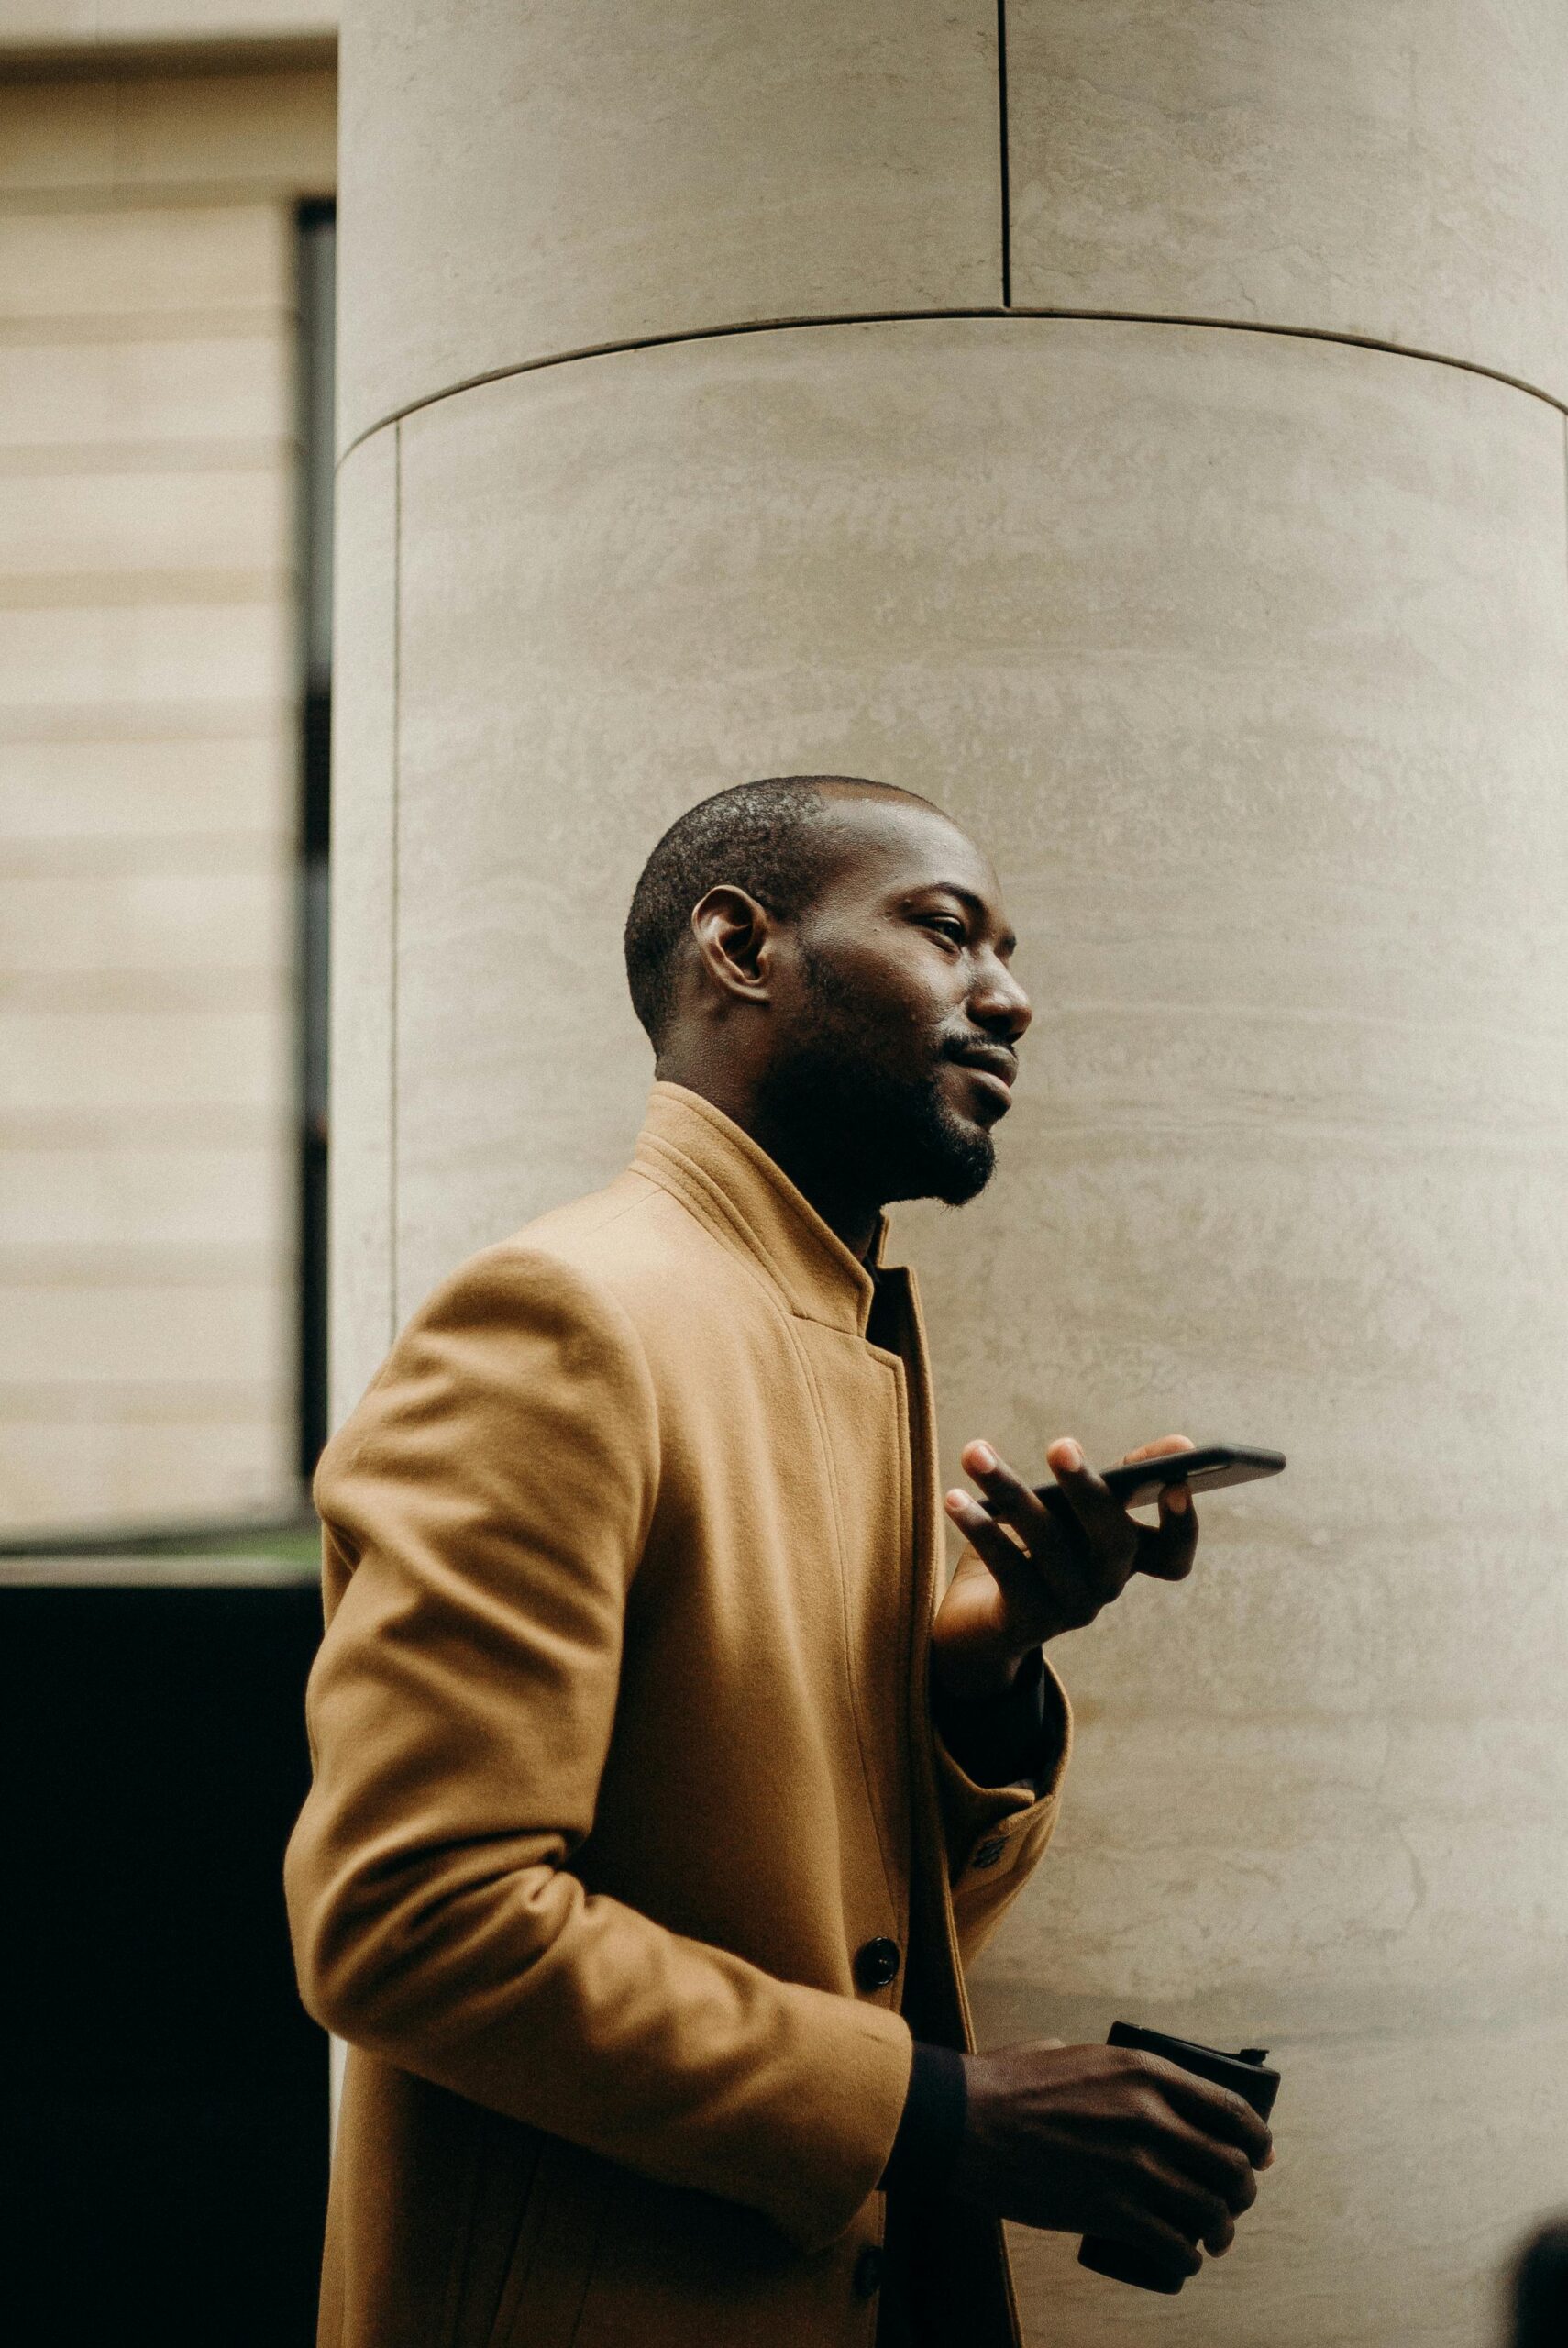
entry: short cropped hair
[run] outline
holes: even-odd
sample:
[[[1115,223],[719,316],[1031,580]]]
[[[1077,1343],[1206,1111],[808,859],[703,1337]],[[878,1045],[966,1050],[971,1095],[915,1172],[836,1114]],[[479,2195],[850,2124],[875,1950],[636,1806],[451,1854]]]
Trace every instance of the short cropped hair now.
[[[781,920],[794,920],[810,906],[831,866],[833,844],[828,823],[832,794],[860,792],[916,800],[920,794],[861,777],[790,776],[743,782],[704,799],[679,817],[652,849],[634,892],[624,929],[625,967],[634,1010],[657,1052],[662,1048],[675,1004],[677,954],[689,933],[692,910],[712,889],[726,883],[743,889]]]

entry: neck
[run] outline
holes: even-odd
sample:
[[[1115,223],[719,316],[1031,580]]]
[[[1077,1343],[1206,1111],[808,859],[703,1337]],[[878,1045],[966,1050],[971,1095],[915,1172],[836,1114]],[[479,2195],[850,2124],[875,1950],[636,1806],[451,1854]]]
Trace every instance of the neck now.
[[[797,1133],[779,1129],[761,1113],[756,1087],[705,1069],[700,1073],[679,1064],[673,1055],[657,1062],[656,1078],[679,1084],[709,1102],[762,1148],[843,1244],[864,1263],[875,1242],[882,1202],[866,1199],[844,1180],[841,1169],[824,1162],[807,1138]]]
[[[835,1176],[835,1169],[820,1164],[809,1147],[801,1146],[799,1136],[773,1132],[754,1124],[744,1128],[773,1160],[841,1242],[862,1262],[867,1261],[874,1244],[881,1211],[880,1205],[851,1191]]]

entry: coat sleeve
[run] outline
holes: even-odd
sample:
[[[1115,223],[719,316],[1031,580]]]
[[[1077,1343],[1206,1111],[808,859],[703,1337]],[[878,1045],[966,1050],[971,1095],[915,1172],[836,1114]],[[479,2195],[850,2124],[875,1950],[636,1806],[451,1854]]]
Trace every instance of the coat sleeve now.
[[[1042,1654],[1043,1726],[1030,1781],[986,1788],[975,1782],[950,1753],[939,1733],[933,1733],[937,1781],[959,1948],[966,1967],[991,1937],[1046,1849],[1057,1823],[1062,1780],[1072,1746],[1071,1713],[1064,1687]]]
[[[328,1626],[307,1691],[314,1783],[287,1854],[285,1888],[304,2002],[325,2027],[409,2071],[657,2179],[753,2205],[808,2249],[841,2233],[875,2187],[896,2132],[911,2063],[909,2027],[888,2010],[782,1979],[583,1887],[570,1860],[590,1830],[616,1706],[625,1603],[657,1499],[659,1456],[657,1403],[635,1330],[620,1308],[569,1267],[513,1246],[475,1259],[418,1314],[318,1470],[316,1493],[326,1533]]]

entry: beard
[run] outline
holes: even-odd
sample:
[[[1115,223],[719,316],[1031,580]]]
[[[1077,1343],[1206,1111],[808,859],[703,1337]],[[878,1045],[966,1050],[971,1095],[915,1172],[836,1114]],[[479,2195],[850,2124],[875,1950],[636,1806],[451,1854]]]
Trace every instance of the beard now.
[[[957,1206],[979,1195],[995,1169],[995,1146],[988,1132],[957,1120],[943,1095],[940,1072],[947,1060],[976,1039],[969,1033],[933,1041],[928,1068],[911,1074],[894,1070],[879,1052],[861,998],[816,957],[804,957],[814,1012],[790,1057],[768,1072],[758,1101],[764,1146],[807,1192],[854,1197],[880,1204],[929,1197]]]

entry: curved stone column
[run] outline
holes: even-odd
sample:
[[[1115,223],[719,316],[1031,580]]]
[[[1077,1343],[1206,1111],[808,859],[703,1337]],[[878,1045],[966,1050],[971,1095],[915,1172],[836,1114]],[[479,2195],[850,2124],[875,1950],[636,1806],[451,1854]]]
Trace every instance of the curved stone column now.
[[[1563,1044],[1568,1023],[1567,612],[1558,181],[1530,140],[1560,38],[1547,6],[1495,7],[1483,72],[1463,6],[1202,10],[1008,7],[1010,312],[1003,307],[997,14],[989,6],[685,8],[447,9],[364,4],[347,27],[338,1056],[339,1403],[363,1383],[396,1320],[459,1255],[614,1170],[636,1125],[648,1060],[619,980],[618,927],[646,848],[682,805],[745,774],[836,766],[929,790],[995,847],[1040,1013],[997,1184],[966,1214],[901,1213],[935,1324],[947,1457],[982,1428],[1022,1460],[1070,1428],[1102,1459],[1167,1426],[1282,1445],[1289,1475],[1207,1504],[1203,1569],[1183,1590],[1145,1588],[1063,1654],[1082,1733],[1060,1840],[977,1986],[988,2032],[1099,2036],[1115,2013],[1279,2052],[1281,2162],[1233,2257],[1174,2304],[1144,2302],[1077,2269],[1068,2242],[1020,2236],[1021,2287],[1034,2338],[1462,2348],[1484,2334],[1496,2264],[1553,2193],[1567,2106],[1565,1589],[1554,1514],[1566,1458]],[[1210,169],[1216,122],[1251,170],[1264,150],[1316,172],[1318,243],[1275,238],[1241,182]],[[1393,127],[1325,161],[1308,131],[1353,23],[1359,99]],[[1442,266],[1420,271],[1411,179],[1444,194]],[[1149,229],[1137,250],[1107,122],[1139,156]],[[1220,298],[1225,273],[1279,313],[1250,331]],[[1508,156],[1506,205],[1458,154]],[[1497,298],[1505,271],[1536,271],[1529,317]]]

